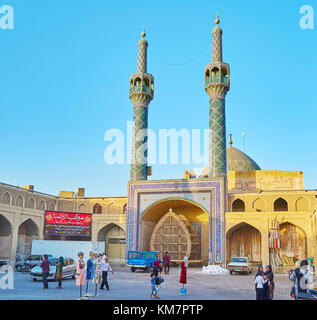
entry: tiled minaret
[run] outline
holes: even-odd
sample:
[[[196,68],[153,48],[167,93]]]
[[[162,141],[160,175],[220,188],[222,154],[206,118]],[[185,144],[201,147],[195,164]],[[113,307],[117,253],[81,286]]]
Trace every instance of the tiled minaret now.
[[[210,131],[209,142],[209,177],[227,176],[226,144],[226,132],[225,109],[225,99],[230,87],[230,73],[229,64],[223,63],[222,52],[222,30],[219,26],[220,21],[219,21],[218,15],[215,21],[216,25],[212,32],[212,62],[206,66],[204,70],[205,74],[205,89],[209,97],[209,127]]]
[[[131,181],[143,180],[147,180],[147,144],[148,136],[147,138],[148,122],[148,109],[150,101],[153,99],[154,91],[154,79],[152,75],[147,72],[147,51],[148,43],[145,39],[146,35],[143,28],[142,37],[138,44],[139,49],[138,54],[138,61],[137,72],[131,75],[130,80],[129,96],[133,103],[133,120],[134,122],[133,133],[131,165]]]

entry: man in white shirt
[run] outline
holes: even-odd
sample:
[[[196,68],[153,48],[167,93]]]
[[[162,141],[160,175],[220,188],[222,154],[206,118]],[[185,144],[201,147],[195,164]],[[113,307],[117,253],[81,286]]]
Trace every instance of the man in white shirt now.
[[[114,273],[111,268],[110,264],[108,263],[108,259],[105,255],[104,261],[103,259],[100,265],[100,269],[102,273],[102,282],[100,288],[102,290],[104,290],[104,286],[106,286],[107,290],[109,290],[109,286],[108,284],[107,277],[108,271],[112,272],[113,275]]]
[[[264,300],[264,291],[263,286],[267,281],[268,280],[264,280],[264,273],[263,271],[255,278],[256,290],[256,300]]]

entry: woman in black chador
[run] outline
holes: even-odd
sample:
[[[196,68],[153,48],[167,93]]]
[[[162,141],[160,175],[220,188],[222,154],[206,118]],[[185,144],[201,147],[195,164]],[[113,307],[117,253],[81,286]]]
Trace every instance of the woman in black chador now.
[[[267,282],[264,286],[264,299],[267,300],[273,300],[274,290],[275,286],[274,281],[274,276],[271,265],[269,265],[266,267],[265,278],[263,279],[267,280]]]

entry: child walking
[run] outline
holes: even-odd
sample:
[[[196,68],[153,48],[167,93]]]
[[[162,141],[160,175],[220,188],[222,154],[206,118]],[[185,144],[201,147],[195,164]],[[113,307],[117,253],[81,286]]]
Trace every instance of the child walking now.
[[[158,298],[156,287],[156,280],[157,276],[156,278],[155,274],[152,273],[151,276],[151,293],[150,297],[151,299],[154,295],[154,298]]]

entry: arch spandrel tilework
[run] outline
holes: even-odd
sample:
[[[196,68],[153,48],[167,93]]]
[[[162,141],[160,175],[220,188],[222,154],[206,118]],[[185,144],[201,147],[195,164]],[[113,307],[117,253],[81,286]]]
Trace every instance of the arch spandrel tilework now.
[[[225,181],[222,177],[214,179],[208,179],[191,181],[177,180],[165,180],[141,182],[129,182],[128,191],[127,247],[127,250],[140,250],[142,214],[152,206],[161,201],[175,198],[187,200],[199,206],[209,214],[209,252],[210,262],[224,263],[224,214],[226,202],[225,187]]]
[[[148,209],[157,203],[163,200],[170,199],[182,199],[190,201],[198,205],[207,212],[210,212],[212,208],[211,203],[211,196],[210,191],[206,192],[200,191],[202,192],[173,192],[167,193],[163,192],[151,193],[141,193],[139,201],[140,203],[140,209],[141,215]]]

